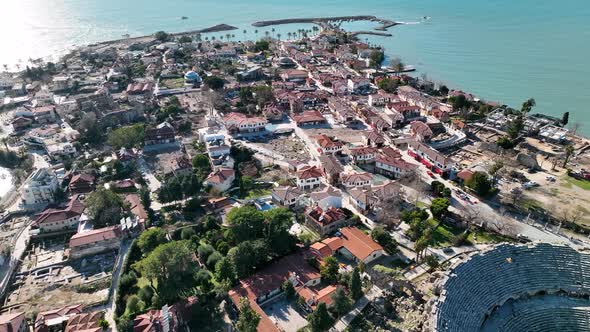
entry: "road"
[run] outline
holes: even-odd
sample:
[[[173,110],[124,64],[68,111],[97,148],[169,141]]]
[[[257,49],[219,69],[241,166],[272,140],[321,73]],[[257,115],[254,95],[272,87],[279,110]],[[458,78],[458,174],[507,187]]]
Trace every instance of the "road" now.
[[[113,271],[112,276],[111,288],[109,293],[110,295],[108,302],[105,305],[98,308],[100,310],[105,310],[105,320],[108,320],[112,332],[117,332],[116,324],[114,319],[115,309],[115,301],[116,297],[117,287],[120,277],[122,268],[130,249],[131,245],[131,241],[126,240],[122,242],[119,252],[117,264]]]
[[[18,234],[14,243],[12,253],[8,264],[4,264],[1,271],[2,279],[0,282],[0,297],[3,296],[7,286],[13,273],[15,268],[17,267],[21,260],[29,243],[30,237],[29,230],[30,232],[30,220],[27,226]]]
[[[160,211],[161,205],[157,200],[157,196],[155,195],[161,186],[161,182],[156,178],[152,171],[148,166],[143,156],[142,156],[137,159],[137,165],[143,177],[146,181],[152,195],[152,201],[151,208],[155,211]]]

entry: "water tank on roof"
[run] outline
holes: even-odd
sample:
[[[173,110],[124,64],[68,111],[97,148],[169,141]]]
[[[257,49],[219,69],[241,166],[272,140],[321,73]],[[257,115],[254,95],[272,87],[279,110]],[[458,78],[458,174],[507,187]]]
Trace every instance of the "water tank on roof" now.
[[[186,73],[184,77],[186,81],[193,82],[201,82],[202,80],[198,73],[197,73],[194,71],[190,71]]]

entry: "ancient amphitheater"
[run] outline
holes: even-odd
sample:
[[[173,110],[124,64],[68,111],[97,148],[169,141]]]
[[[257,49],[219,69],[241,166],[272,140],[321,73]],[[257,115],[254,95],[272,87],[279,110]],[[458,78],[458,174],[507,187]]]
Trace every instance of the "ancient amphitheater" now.
[[[434,331],[456,331],[460,332],[481,331],[590,331],[590,253],[580,252],[568,246],[545,244],[517,245],[501,244],[489,250],[471,255],[467,260],[457,263],[438,285],[439,298],[433,305],[431,326]]]

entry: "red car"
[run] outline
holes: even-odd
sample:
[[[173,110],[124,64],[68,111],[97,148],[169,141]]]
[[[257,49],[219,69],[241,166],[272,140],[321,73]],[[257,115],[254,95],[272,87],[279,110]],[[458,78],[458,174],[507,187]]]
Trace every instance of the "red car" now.
[[[428,176],[434,179],[435,177],[435,176],[431,171],[427,171]]]

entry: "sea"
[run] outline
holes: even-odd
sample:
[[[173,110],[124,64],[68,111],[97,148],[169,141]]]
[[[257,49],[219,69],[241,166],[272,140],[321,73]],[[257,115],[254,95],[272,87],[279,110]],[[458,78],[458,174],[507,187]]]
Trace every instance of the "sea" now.
[[[12,69],[16,64],[23,68],[30,59],[59,55],[79,45],[119,38],[124,35],[141,36],[161,30],[176,32],[198,29],[222,23],[233,25],[240,29],[229,32],[233,41],[280,35],[284,40],[288,33],[307,26],[291,25],[261,28],[252,28],[251,23],[258,20],[303,17],[317,17],[343,15],[373,15],[406,23],[392,28],[393,37],[367,37],[368,42],[384,46],[388,57],[400,57],[405,63],[417,67],[418,73],[450,87],[470,92],[483,99],[519,107],[527,98],[536,98],[537,105],[534,110],[560,117],[565,112],[570,112],[570,124],[579,123],[578,133],[590,136],[590,91],[590,0],[351,0],[151,0],[1,0],[0,5],[0,64]],[[372,28],[374,23],[358,22],[342,25],[347,28],[358,30]],[[210,35],[226,39],[227,31]]]

